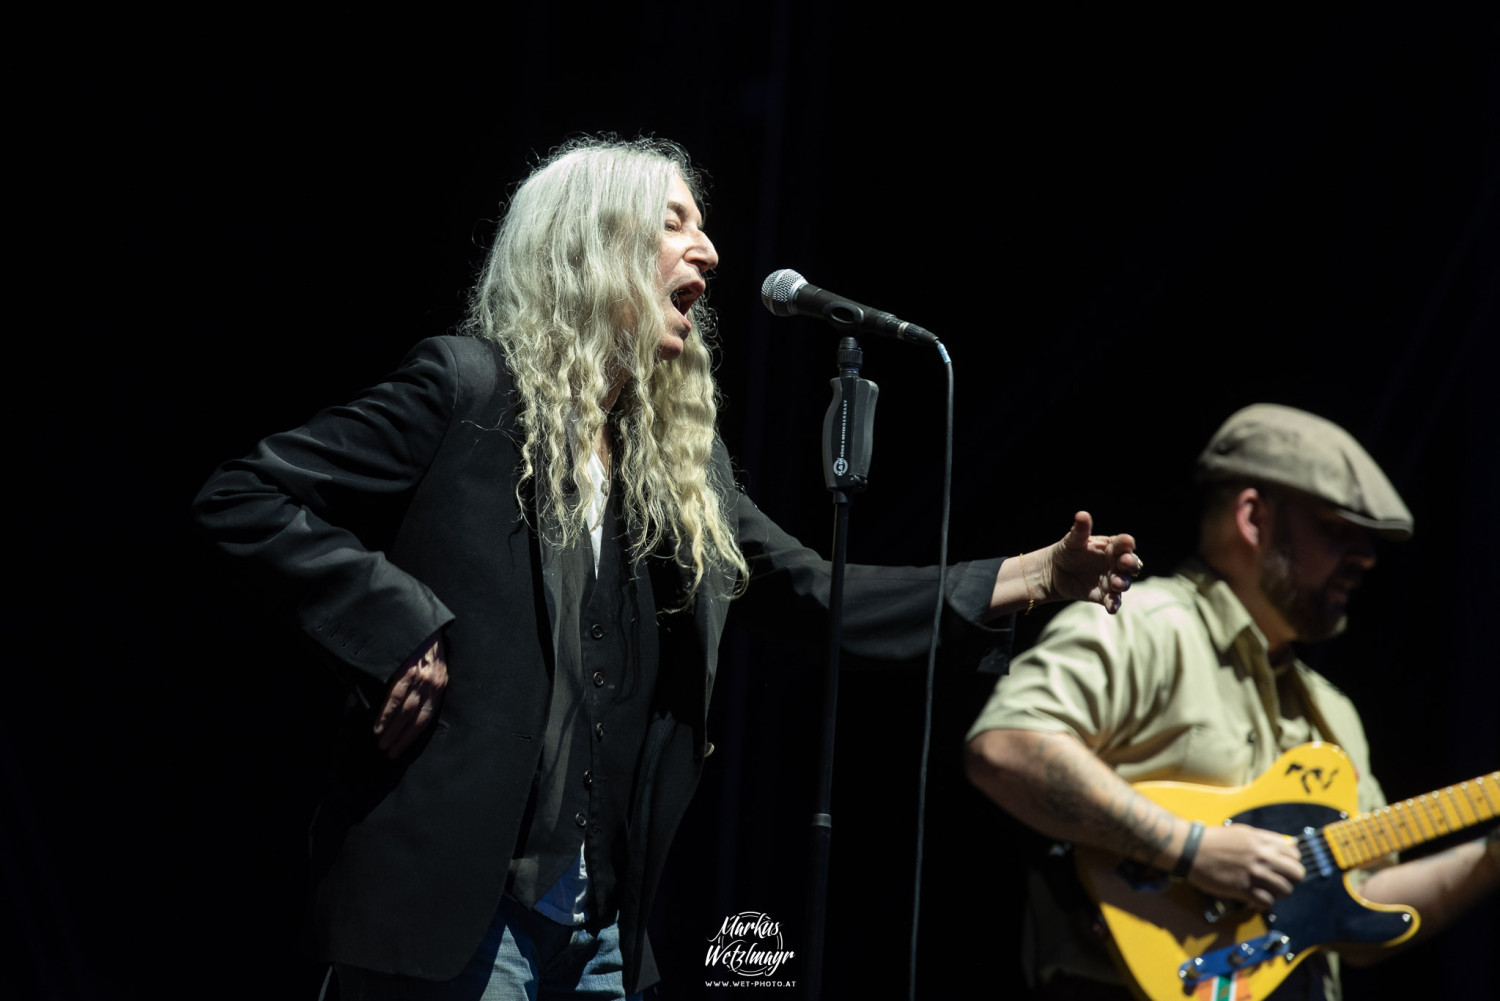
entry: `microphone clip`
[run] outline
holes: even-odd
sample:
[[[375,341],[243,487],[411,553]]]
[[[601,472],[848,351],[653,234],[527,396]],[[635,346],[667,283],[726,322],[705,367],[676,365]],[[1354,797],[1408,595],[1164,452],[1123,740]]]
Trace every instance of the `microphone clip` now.
[[[879,390],[877,384],[858,375],[864,356],[856,338],[841,337],[837,356],[839,375],[831,380],[832,398],[823,425],[823,471],[827,489],[836,494],[862,492],[867,486],[873,446],[873,425]]]

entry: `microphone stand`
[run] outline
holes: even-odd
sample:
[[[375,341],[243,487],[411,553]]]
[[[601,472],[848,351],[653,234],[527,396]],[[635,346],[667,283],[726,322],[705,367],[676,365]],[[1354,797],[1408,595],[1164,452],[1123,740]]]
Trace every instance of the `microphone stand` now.
[[[812,843],[812,878],[806,911],[809,942],[805,999],[817,1001],[821,994],[832,817],[830,812],[837,694],[843,612],[843,598],[849,514],[852,495],[866,488],[871,457],[873,422],[879,387],[859,375],[864,356],[855,337],[842,337],[836,355],[839,375],[831,381],[833,396],[823,426],[823,452],[825,484],[833,499],[835,517],[830,579],[828,648],[820,747],[817,798],[811,823]]]

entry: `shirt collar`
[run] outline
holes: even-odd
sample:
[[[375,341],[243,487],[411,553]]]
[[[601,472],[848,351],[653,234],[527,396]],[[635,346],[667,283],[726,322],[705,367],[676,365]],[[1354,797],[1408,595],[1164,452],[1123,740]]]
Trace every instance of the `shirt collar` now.
[[[1181,573],[1195,584],[1197,592],[1197,603],[1215,649],[1222,654],[1229,652],[1247,631],[1253,648],[1259,651],[1261,660],[1268,663],[1268,642],[1228,583],[1202,561],[1195,558],[1187,561],[1181,569]]]

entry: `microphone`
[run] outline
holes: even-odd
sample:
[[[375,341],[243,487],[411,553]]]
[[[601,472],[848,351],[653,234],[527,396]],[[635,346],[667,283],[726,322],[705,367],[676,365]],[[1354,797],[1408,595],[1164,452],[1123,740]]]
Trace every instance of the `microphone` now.
[[[939,345],[939,339],[928,330],[900,319],[890,313],[873,309],[810,284],[795,270],[783,269],[770,274],[764,281],[761,292],[762,302],[772,314],[781,317],[800,315],[819,317],[850,335],[864,333],[893,338],[917,344]]]

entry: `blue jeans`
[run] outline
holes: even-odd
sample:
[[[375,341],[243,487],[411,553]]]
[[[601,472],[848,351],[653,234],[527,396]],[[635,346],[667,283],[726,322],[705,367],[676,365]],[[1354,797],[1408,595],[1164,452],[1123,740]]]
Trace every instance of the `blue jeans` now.
[[[505,896],[477,953],[457,978],[442,983],[342,966],[336,966],[341,1001],[562,1001],[566,999],[589,999],[593,1001],[626,1001],[617,921],[593,933],[584,927],[569,927],[552,921]]]

